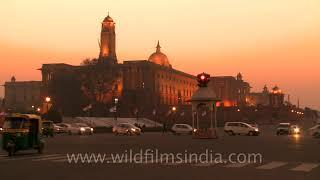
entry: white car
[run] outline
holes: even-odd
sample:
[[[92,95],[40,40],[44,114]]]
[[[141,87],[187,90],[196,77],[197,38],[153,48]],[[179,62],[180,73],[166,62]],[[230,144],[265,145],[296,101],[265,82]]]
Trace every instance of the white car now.
[[[141,129],[132,124],[128,123],[121,123],[116,125],[115,125],[112,130],[112,132],[116,135],[121,135],[119,134],[126,135],[140,135],[141,133]]]
[[[191,127],[190,125],[186,124],[174,124],[171,129],[171,131],[174,132],[172,133],[176,135],[183,134],[191,134],[196,131],[196,130]]]
[[[56,124],[53,124],[53,127],[54,133],[59,134],[63,132],[62,129],[62,127]]]
[[[308,130],[309,134],[314,137],[320,137],[320,124],[318,125],[317,125],[309,129]]]
[[[57,123],[59,124],[55,124],[60,127],[60,132],[63,133],[68,133],[69,131],[69,127],[70,129],[71,125],[66,123]]]
[[[243,134],[244,135],[255,136],[259,135],[260,132],[258,128],[246,123],[242,122],[227,122],[224,127],[224,130],[227,134],[232,135],[239,135]]]
[[[58,125],[61,126],[63,132],[67,132],[70,135],[74,134],[85,135],[85,134],[92,135],[93,133],[93,128],[92,128],[87,125],[83,123],[78,123],[70,124],[62,123]]]

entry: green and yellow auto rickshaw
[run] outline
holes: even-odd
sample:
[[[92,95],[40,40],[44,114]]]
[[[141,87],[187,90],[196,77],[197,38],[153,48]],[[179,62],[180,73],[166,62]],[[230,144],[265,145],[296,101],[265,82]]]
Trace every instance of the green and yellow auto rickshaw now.
[[[2,142],[2,148],[7,151],[9,156],[13,156],[15,152],[22,150],[26,150],[35,149],[39,152],[37,153],[42,153],[44,148],[44,141],[42,138],[42,126],[41,117],[31,114],[13,114],[6,117],[3,125]]]
[[[53,137],[54,135],[54,128],[53,121],[45,120],[43,120],[42,123],[42,135],[48,137],[48,136]]]

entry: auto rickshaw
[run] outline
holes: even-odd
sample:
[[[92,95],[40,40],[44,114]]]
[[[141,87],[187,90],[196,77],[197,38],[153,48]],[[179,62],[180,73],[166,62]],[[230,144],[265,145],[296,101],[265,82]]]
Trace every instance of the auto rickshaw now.
[[[2,149],[8,152],[8,155],[11,156],[16,152],[22,150],[26,150],[35,149],[41,154],[44,148],[44,141],[42,138],[42,126],[41,117],[31,114],[13,114],[6,117],[3,125],[2,142]]]
[[[48,137],[48,136],[53,137],[54,135],[54,128],[53,121],[45,120],[43,120],[42,123],[42,135]]]

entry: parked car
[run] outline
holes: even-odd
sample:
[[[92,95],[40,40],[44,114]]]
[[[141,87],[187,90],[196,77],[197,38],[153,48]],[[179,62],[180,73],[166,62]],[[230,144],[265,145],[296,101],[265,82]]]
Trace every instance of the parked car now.
[[[317,125],[309,129],[308,128],[308,132],[311,136],[315,137],[320,138],[320,124],[318,125]]]
[[[247,123],[241,122],[227,122],[224,127],[224,130],[227,134],[232,135],[241,135],[241,134],[245,135],[254,136],[258,136],[260,133],[259,129],[257,127],[253,127],[253,126]]]
[[[276,133],[278,135],[285,135],[300,134],[301,132],[300,128],[296,125],[292,125],[289,123],[280,123],[277,128]]]
[[[174,124],[171,129],[172,133],[173,131],[173,134],[177,135],[182,134],[191,134],[195,131],[197,131],[190,126],[191,125],[185,124]]]
[[[119,134],[126,135],[140,135],[141,133],[141,129],[132,124],[128,123],[121,123],[119,124],[114,126],[112,130],[112,132],[116,135],[121,135]]]

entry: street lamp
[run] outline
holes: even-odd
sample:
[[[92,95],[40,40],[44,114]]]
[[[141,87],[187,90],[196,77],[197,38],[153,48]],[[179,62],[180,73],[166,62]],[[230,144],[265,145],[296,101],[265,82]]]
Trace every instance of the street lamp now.
[[[51,99],[48,95],[45,99],[47,107],[47,114],[49,110],[49,104],[51,100]]]
[[[51,100],[51,98],[50,97],[46,97],[45,100],[48,104]]]
[[[172,108],[173,113],[174,112],[176,111],[176,107],[174,105]]]
[[[115,107],[114,112],[114,119],[117,120],[117,106],[119,99],[117,98],[114,99],[115,106],[114,109]]]

